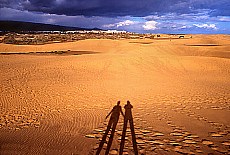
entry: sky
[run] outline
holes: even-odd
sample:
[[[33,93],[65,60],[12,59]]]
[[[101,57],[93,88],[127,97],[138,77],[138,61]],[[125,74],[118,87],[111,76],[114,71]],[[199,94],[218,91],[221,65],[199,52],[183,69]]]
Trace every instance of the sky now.
[[[230,0],[0,0],[0,20],[7,20],[22,21],[42,23],[87,28],[98,28],[108,30],[122,30],[140,33],[177,33],[194,34],[198,33],[209,34],[230,34]]]

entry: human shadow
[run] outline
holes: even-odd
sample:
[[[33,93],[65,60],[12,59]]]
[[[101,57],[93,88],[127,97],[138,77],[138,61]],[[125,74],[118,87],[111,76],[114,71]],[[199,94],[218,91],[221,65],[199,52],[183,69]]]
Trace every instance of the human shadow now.
[[[138,155],[138,151],[137,146],[135,134],[134,127],[132,114],[132,110],[130,110],[134,107],[130,104],[130,101],[127,101],[127,104],[124,106],[125,110],[124,122],[122,134],[120,146],[119,155],[122,155],[123,153],[124,146],[125,142],[125,137],[127,128],[128,120],[130,124],[130,127],[132,138],[133,147],[135,155]]]
[[[112,126],[112,130],[110,135],[109,140],[107,144],[107,148],[105,154],[106,155],[108,155],[111,147],[115,131],[116,127],[117,124],[119,119],[120,113],[124,116],[123,111],[122,113],[122,109],[120,105],[120,101],[117,102],[117,103],[106,117],[106,119],[111,115],[109,122],[107,126],[107,128],[104,134],[97,150],[96,155],[99,155],[102,149],[105,142],[106,142],[106,138]]]

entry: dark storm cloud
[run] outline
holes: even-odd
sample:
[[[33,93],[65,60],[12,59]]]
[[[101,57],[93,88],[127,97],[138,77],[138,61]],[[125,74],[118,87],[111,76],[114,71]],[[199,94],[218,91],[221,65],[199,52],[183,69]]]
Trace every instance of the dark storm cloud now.
[[[13,8],[16,9],[32,11],[48,13],[53,14],[73,16],[77,15],[92,16],[105,16],[109,17],[122,16],[145,16],[157,13],[159,14],[164,13],[176,13],[180,14],[189,13],[196,13],[197,9],[208,9],[213,10],[212,15],[229,15],[230,5],[229,0],[213,1],[215,0],[118,0],[114,1],[106,0],[9,0],[0,0],[1,4],[1,7]]]
[[[229,0],[149,0],[119,0],[115,1],[107,0],[0,0],[0,20],[9,20],[26,21],[44,23],[90,28],[96,27],[103,29],[112,29],[123,30],[142,33],[229,33],[230,17],[230,5]]]
[[[30,0],[28,5],[24,5],[24,9],[32,11],[39,11],[47,13],[57,14],[74,15],[95,16],[125,16],[129,15],[136,16],[144,16],[156,11],[160,11],[162,9],[161,5],[163,5],[164,1],[159,0],[151,1],[145,0],[147,1],[133,0],[119,0],[115,1],[103,0],[83,0],[85,1],[79,0],[53,0],[49,1],[49,4],[47,4],[47,0]]]

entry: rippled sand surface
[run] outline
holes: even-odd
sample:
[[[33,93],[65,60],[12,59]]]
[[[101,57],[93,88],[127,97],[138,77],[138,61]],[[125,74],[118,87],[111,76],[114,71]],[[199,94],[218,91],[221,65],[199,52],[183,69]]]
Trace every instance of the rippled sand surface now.
[[[189,39],[135,40],[85,40],[76,42],[41,45],[10,45],[0,44],[0,53],[12,52],[17,53],[61,51],[81,51],[81,55],[27,54],[0,55],[0,154],[6,155],[11,154],[66,154],[83,155],[94,154],[107,123],[105,117],[118,100],[121,100],[122,107],[129,99],[134,107],[133,112],[138,148],[141,153],[147,154],[230,154],[230,136],[230,37],[226,35],[196,35]],[[119,146],[122,128],[122,116],[119,122],[110,154],[116,154]],[[127,139],[124,150],[126,154],[133,154],[130,132],[128,129]]]

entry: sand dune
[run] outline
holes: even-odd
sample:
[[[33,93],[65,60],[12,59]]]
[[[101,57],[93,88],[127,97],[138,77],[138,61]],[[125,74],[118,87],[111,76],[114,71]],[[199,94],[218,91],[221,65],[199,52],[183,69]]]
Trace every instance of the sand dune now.
[[[74,42],[49,44],[45,45],[12,45],[0,44],[0,53],[18,53],[64,51],[82,51],[81,55],[73,55],[69,54],[63,55],[45,55],[28,54],[0,55],[0,134],[0,154],[77,154],[81,155],[94,154],[107,123],[104,119],[117,100],[121,100],[122,107],[128,99],[134,106],[133,112],[138,146],[139,151],[148,155],[155,154],[229,154],[230,110],[230,37],[226,35],[194,35],[191,39],[133,40],[85,40]],[[122,129],[122,116],[119,121],[111,153],[116,153]],[[125,152],[133,155],[130,132],[128,132],[128,139],[125,145]]]

